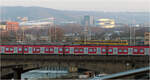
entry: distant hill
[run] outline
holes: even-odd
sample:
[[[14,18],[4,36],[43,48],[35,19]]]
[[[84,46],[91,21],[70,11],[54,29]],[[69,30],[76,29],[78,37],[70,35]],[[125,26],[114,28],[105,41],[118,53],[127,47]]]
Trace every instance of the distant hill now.
[[[124,23],[129,24],[134,22],[135,23],[140,23],[138,24],[144,23],[148,23],[150,22],[149,19],[149,15],[150,13],[148,12],[105,12],[89,11],[69,11],[57,10],[49,8],[37,7],[27,7],[17,6],[15,7],[0,7],[1,8],[1,12],[0,13],[2,16],[1,18],[4,20],[8,20],[10,19],[14,21],[18,21],[17,18],[18,17],[28,17],[30,21],[31,20],[42,19],[42,18],[55,17],[57,21],[57,22],[66,21],[74,21],[81,22],[81,18],[82,19],[84,15],[90,15],[95,17],[95,19],[102,18],[111,18],[115,19],[117,23]]]

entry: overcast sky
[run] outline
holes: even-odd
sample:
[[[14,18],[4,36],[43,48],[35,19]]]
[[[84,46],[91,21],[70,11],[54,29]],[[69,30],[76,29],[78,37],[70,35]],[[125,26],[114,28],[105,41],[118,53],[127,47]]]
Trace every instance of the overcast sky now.
[[[0,5],[3,6],[38,6],[50,8],[64,10],[77,10],[94,11],[149,11],[150,9],[150,1],[148,0],[0,0]]]

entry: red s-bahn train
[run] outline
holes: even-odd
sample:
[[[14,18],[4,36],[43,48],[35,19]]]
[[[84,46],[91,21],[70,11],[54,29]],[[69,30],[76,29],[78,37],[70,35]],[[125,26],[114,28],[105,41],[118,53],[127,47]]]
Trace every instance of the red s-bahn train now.
[[[64,54],[81,55],[150,55],[150,47],[148,46],[96,46],[80,45],[0,45],[0,54],[58,54],[56,55]]]

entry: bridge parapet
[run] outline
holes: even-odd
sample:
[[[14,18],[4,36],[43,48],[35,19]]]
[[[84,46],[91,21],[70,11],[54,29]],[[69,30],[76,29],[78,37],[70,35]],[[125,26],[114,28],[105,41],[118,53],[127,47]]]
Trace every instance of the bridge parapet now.
[[[48,55],[42,54],[27,54],[17,55],[19,54],[11,55],[7,55],[3,54],[2,56],[1,54],[1,61],[3,66],[16,65],[16,64],[24,66],[23,67],[23,72],[25,72],[29,70],[35,69],[46,66],[55,65],[61,65],[70,67],[71,66],[80,68],[84,68],[90,70],[96,71],[99,72],[114,73],[124,71],[130,69],[136,68],[137,67],[141,67],[148,66],[149,64],[149,56],[144,55],[142,56],[129,56],[119,55],[121,56],[107,55],[98,56],[94,55],[54,55],[46,54]],[[9,70],[2,68],[1,72],[4,74],[0,75],[7,75],[5,74],[11,73],[13,72],[12,68],[8,69]],[[3,73],[5,71],[9,73]]]

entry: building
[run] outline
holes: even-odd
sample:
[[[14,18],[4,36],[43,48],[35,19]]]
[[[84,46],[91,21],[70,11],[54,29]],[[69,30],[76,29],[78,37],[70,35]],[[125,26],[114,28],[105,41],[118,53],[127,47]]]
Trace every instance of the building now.
[[[144,37],[144,44],[146,45],[150,45],[150,32],[145,32]]]
[[[17,22],[13,22],[8,21],[4,22],[0,22],[0,28],[1,30],[10,31],[17,31],[19,28],[19,23]]]
[[[9,31],[17,31],[19,28],[19,23],[17,22],[7,22],[6,25],[6,30]]]
[[[6,22],[0,22],[0,30],[6,30]]]
[[[113,19],[98,19],[96,22],[96,26],[98,26],[104,28],[114,28],[115,26],[115,20]]]
[[[83,24],[85,26],[93,26],[94,24],[94,17],[92,16],[86,15],[85,17],[84,15]]]

